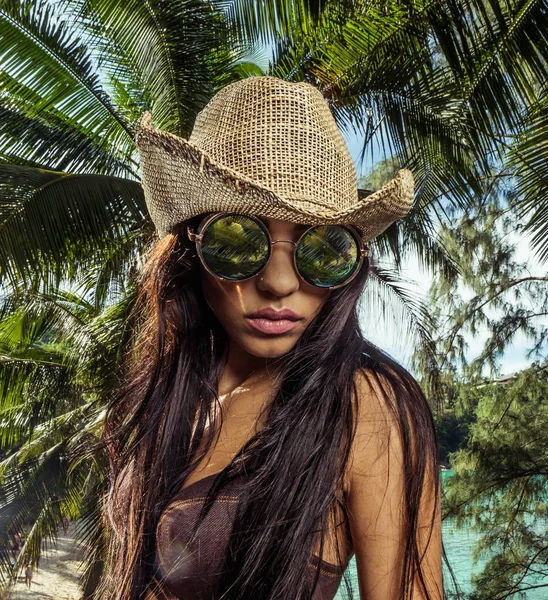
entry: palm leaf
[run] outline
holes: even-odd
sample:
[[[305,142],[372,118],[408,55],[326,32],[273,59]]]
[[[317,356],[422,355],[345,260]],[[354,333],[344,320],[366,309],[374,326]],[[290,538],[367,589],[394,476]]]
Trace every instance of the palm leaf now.
[[[548,137],[548,103],[545,90],[540,96],[539,101],[523,114],[523,131],[509,153],[508,165],[513,171],[517,197],[514,202],[518,216],[524,223],[523,232],[532,233],[532,247],[536,252],[539,260],[544,261],[548,260],[548,145],[546,141]]]
[[[131,142],[131,130],[119,114],[102,86],[86,46],[74,39],[64,20],[56,18],[51,3],[43,0],[3,0],[0,4],[0,52],[3,56],[2,68],[14,81],[21,82],[31,91],[33,98],[26,98],[29,102],[39,94],[41,100],[28,108],[27,114],[31,117],[45,114],[52,105],[63,111],[67,120],[84,124],[90,139],[112,140],[116,138],[120,130],[124,131],[126,139]],[[4,94],[10,95],[10,87],[4,87]],[[24,88],[20,85],[18,91],[20,96]]]
[[[20,278],[26,281],[36,276],[37,265],[50,267],[55,286],[68,272],[59,272],[59,267],[64,264],[73,264],[75,273],[93,256],[101,255],[107,242],[122,239],[132,228],[141,226],[147,213],[142,189],[138,183],[126,179],[94,174],[70,174],[9,165],[0,165],[0,230],[0,277],[7,278],[14,286]]]
[[[6,298],[0,306],[0,382],[0,412],[3,420],[0,468],[0,516],[9,526],[3,530],[6,536],[29,522],[33,524],[15,570],[28,558],[36,565],[41,552],[57,535],[57,526],[63,513],[77,518],[82,516],[81,541],[94,543],[92,554],[101,550],[100,539],[104,533],[100,510],[102,494],[108,480],[108,463],[95,446],[102,433],[105,400],[111,393],[115,382],[116,368],[123,355],[131,327],[128,317],[135,298],[134,290],[106,309],[97,313],[93,303],[71,292],[58,291],[48,295],[18,292]],[[7,556],[0,556],[0,585],[4,593],[14,580]],[[82,587],[92,584],[92,564],[81,579]]]
[[[234,38],[267,45],[271,44],[293,32],[305,32],[317,25],[323,15],[329,10],[332,17],[338,12],[345,13],[351,9],[354,3],[343,0],[293,0],[289,1],[279,0],[268,0],[264,2],[256,2],[252,0],[214,0],[214,4],[220,7],[227,15],[229,27],[233,34]]]
[[[162,0],[155,3],[132,0],[122,3],[111,0],[65,0],[65,8],[73,12],[72,22],[89,36],[100,57],[103,72],[115,76],[118,82],[130,80],[134,89],[142,90],[142,96],[149,99],[156,123],[160,127],[181,135],[188,135],[193,118],[216,91],[216,85],[223,86],[227,70],[235,58],[226,49],[223,24],[220,12],[201,0]]]
[[[104,140],[90,140],[86,131],[77,124],[68,122],[58,111],[49,111],[46,122],[42,117],[29,117],[27,109],[28,101],[21,101],[19,97],[11,96],[10,101],[11,106],[3,105],[0,100],[0,119],[2,136],[0,140],[0,159],[2,163],[15,164],[62,171],[105,174],[124,177],[137,178],[137,164],[132,158],[115,156],[106,146]]]
[[[433,323],[425,299],[417,291],[416,282],[406,277],[400,272],[380,263],[372,262],[368,281],[361,300],[361,309],[364,314],[362,321],[367,336],[370,323],[380,324],[382,331],[392,328],[401,333],[398,340],[418,340],[425,348],[429,346],[433,329]]]

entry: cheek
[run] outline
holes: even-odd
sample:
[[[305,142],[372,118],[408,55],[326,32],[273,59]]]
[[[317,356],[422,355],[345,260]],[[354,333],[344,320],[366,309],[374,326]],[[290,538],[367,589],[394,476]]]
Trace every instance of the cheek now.
[[[331,290],[328,290],[307,285],[307,290],[306,294],[310,305],[315,307],[315,315],[320,310],[332,293]]]
[[[240,283],[230,283],[219,280],[213,277],[209,273],[204,273],[202,279],[202,287],[204,295],[210,307],[221,323],[226,328],[227,324],[233,323],[236,316],[242,316],[253,311],[256,304],[256,297],[253,284],[251,280]]]

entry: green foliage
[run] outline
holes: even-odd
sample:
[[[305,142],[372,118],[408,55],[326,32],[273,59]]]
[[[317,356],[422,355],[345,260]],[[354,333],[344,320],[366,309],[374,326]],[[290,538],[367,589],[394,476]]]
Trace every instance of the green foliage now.
[[[465,443],[469,428],[469,423],[456,415],[454,411],[450,409],[445,409],[441,415],[436,418],[436,428],[439,440],[439,456],[441,464],[448,468],[451,467],[450,455],[462,447]]]
[[[75,278],[85,275],[91,262],[104,262],[117,246],[123,246],[129,254],[140,252],[154,234],[139,183],[138,156],[133,137],[135,122],[146,108],[153,110],[156,125],[187,136],[196,115],[211,96],[234,77],[251,72],[246,63],[236,64],[245,54],[238,46],[228,48],[223,18],[209,3],[166,1],[152,3],[93,0],[65,0],[55,4],[46,0],[0,0],[0,256],[0,283],[16,285],[22,280],[46,291],[60,284],[61,277],[71,271]],[[135,243],[130,250],[128,239]]]
[[[436,403],[432,398],[432,404],[440,408],[434,416],[439,440],[440,460],[446,467],[451,467],[452,454],[464,447],[469,436],[470,426],[476,419],[474,411],[478,401],[475,387],[463,383],[451,377],[445,377],[442,390],[443,399],[437,399]]]
[[[366,174],[359,179],[359,187],[366,189],[372,192],[379,189],[393,178],[399,169],[399,165],[398,161],[394,156],[380,161]]]
[[[21,291],[4,298],[0,307],[0,417],[2,424],[0,431],[0,504],[4,521],[0,535],[2,544],[7,544],[10,535],[30,523],[31,529],[17,563],[12,570],[6,559],[0,565],[0,597],[4,597],[17,571],[27,558],[37,565],[43,546],[56,537],[58,524],[63,514],[79,519],[80,534],[87,549],[87,568],[82,576],[83,585],[104,551],[101,535],[104,530],[99,511],[98,501],[105,492],[108,470],[107,456],[89,449],[101,437],[105,405],[116,386],[118,368],[131,331],[129,311],[134,302],[135,290],[127,289],[116,303],[111,297],[109,306],[96,306],[77,294],[60,290],[48,295]]]
[[[539,260],[545,261],[548,257],[548,245],[546,241],[548,237],[548,220],[546,216],[548,209],[548,153],[548,105],[547,86],[544,90],[539,93],[539,99],[524,111],[521,132],[509,153],[509,165],[512,169],[517,193],[522,200],[518,205],[520,218],[525,220],[524,231],[533,233],[532,242],[533,248],[537,250]]]
[[[455,272],[438,271],[429,290],[431,316],[436,326],[431,346],[416,349],[413,359],[414,367],[420,372],[429,395],[440,398],[445,373],[461,374],[469,381],[480,381],[486,366],[493,377],[500,374],[500,359],[519,333],[530,339],[531,347],[526,356],[541,357],[548,333],[545,317],[548,312],[547,278],[543,272],[531,272],[529,264],[516,261],[515,256],[521,226],[514,213],[509,211],[504,188],[497,186],[484,202],[462,214],[451,223],[442,224],[439,233],[440,242],[446,250],[448,258],[455,266]],[[473,338],[477,355],[470,363],[467,357],[469,349],[467,339]],[[483,340],[476,339],[482,334]]]
[[[548,535],[544,526],[538,527],[539,519],[548,519],[548,436],[548,365],[533,364],[508,385],[490,384],[479,387],[462,399],[475,413],[476,421],[471,424],[467,445],[452,456],[453,474],[445,487],[445,516],[454,516],[459,526],[472,525],[482,534],[475,550],[474,558],[487,551],[492,555],[482,572],[474,580],[476,591],[469,597],[474,600],[499,599],[509,597],[534,585],[548,588]]]

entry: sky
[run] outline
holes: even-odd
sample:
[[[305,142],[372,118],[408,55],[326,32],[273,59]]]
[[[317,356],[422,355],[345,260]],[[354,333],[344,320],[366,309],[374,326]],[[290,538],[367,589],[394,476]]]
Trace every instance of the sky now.
[[[409,360],[412,352],[412,340],[385,322],[370,323],[367,318],[367,310],[364,306],[361,320],[363,331],[367,338],[387,352],[405,367],[410,370]],[[518,334],[512,345],[508,347],[500,360],[501,376],[509,375],[530,365],[534,359],[526,359],[525,355],[532,342],[527,340],[524,335]],[[416,291],[422,295],[426,294],[430,286],[432,279],[430,274],[421,269],[416,257],[411,257],[403,266],[402,273],[408,278],[414,280]],[[513,240],[516,244],[516,260],[527,264],[532,274],[546,274],[547,266],[538,262],[534,256],[527,238],[522,236]],[[356,165],[358,177],[364,173],[370,165],[359,166],[358,157],[361,148],[360,141],[353,133],[343,132],[350,152]],[[469,347],[466,359],[471,360],[478,355],[487,337],[487,331],[480,332],[475,336],[468,334],[465,338]],[[483,375],[490,376],[489,371],[485,370]],[[548,356],[548,347],[545,354]]]

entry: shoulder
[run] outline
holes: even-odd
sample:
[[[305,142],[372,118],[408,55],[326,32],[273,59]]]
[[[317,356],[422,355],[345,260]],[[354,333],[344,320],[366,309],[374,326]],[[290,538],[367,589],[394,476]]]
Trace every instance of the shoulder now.
[[[398,426],[398,419],[397,415],[398,407],[395,384],[397,374],[393,373],[387,374],[380,373],[369,368],[363,368],[356,371],[354,377],[354,388],[355,396],[354,401],[356,432],[354,450],[359,450],[366,441],[370,445],[372,441],[385,446],[387,441],[387,436],[395,432]]]
[[[442,581],[441,558],[441,532],[439,470],[433,445],[435,439],[427,403],[416,381],[404,371],[387,375],[363,370],[355,376],[356,406],[355,430],[348,470],[348,487],[346,507],[356,562],[361,597],[373,599],[396,598],[403,575],[404,555],[411,538],[418,557],[429,551],[422,564],[431,596],[438,599]],[[424,597],[416,584],[413,591]],[[434,512],[437,520],[433,523]]]
[[[359,422],[368,421],[368,416],[374,416],[385,420],[392,412],[389,408],[388,401],[394,401],[395,397],[394,385],[397,374],[392,372],[386,374],[376,371],[371,368],[363,367],[355,371],[354,376],[354,388],[356,395],[357,407],[359,411],[356,416]]]
[[[400,432],[395,393],[394,380],[397,375],[379,373],[369,368],[359,368],[354,375],[354,385],[352,402],[355,425],[355,432],[352,443],[345,481],[345,491],[347,495],[366,477],[370,477],[384,467],[383,460],[387,458],[388,452],[392,452],[394,459],[402,461],[402,448],[399,442]]]

